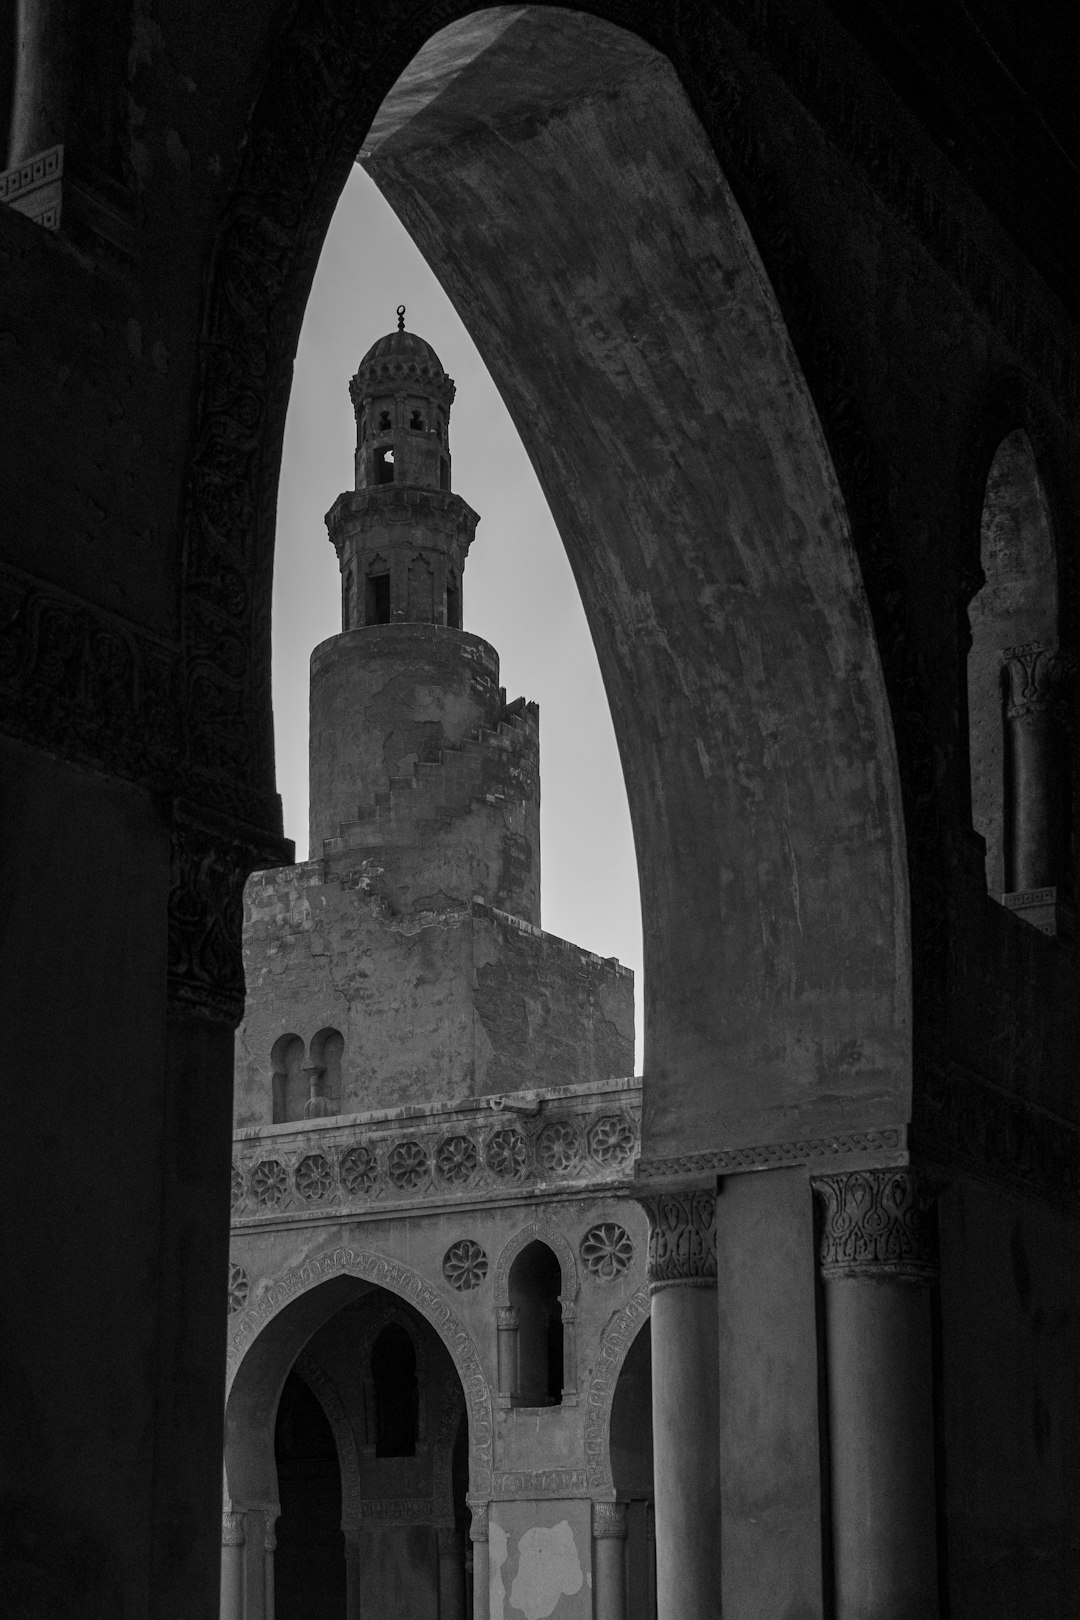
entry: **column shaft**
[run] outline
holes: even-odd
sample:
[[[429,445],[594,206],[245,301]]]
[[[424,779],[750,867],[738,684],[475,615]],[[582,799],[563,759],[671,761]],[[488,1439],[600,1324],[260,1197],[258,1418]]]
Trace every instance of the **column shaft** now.
[[[649,1276],[652,1293],[651,1320],[657,1591],[659,1620],[720,1620],[718,1414],[718,1328],[716,1290],[715,1195],[710,1191],[696,1190],[640,1199],[650,1216]]]
[[[626,1620],[626,1508],[620,1503],[593,1503],[593,1552],[594,1620]]]
[[[346,1571],[346,1620],[361,1620],[361,1585],[360,1552],[358,1544],[354,1541],[346,1541],[345,1549]]]
[[[836,1620],[936,1620],[938,1605],[932,1355],[929,1283],[933,1275],[930,1196],[917,1178],[907,1168],[872,1170],[822,1179],[816,1185],[827,1207],[821,1247],[824,1286]]]
[[[15,167],[64,140],[64,132],[69,46],[67,35],[69,21],[66,0],[19,0],[17,8],[17,35],[15,59],[15,81],[7,168]]]
[[[242,1514],[228,1513],[223,1518],[221,1560],[220,1620],[243,1620],[243,1601],[244,1523]]]
[[[519,1315],[517,1308],[510,1306],[498,1306],[497,1314],[498,1395],[507,1399],[518,1393],[518,1381]]]

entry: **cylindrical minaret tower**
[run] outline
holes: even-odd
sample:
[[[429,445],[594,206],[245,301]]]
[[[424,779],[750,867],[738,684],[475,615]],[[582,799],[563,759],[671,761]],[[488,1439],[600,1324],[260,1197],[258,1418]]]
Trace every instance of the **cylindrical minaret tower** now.
[[[430,344],[405,329],[402,306],[396,330],[372,345],[349,385],[357,424],[354,490],[341,494],[326,517],[342,575],[342,633],[317,647],[311,660],[310,737],[310,855],[342,864],[383,851],[384,891],[402,910],[426,900],[473,897],[539,924],[539,795],[537,707],[520,700],[508,706],[499,684],[498,654],[488,643],[462,630],[462,574],[479,518],[450,488],[449,417],[455,388]]]

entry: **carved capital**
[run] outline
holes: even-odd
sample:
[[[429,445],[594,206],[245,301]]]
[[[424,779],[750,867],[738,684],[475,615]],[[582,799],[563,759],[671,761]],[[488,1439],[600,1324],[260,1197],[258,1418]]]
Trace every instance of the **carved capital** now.
[[[497,1330],[516,1330],[519,1326],[519,1312],[518,1307],[498,1305],[496,1309]]]
[[[276,864],[282,851],[269,849],[256,831],[178,803],[173,808],[170,888],[168,910],[168,982],[170,1009],[235,1028],[243,1016],[245,987],[242,953],[243,891],[248,874],[257,867]]]
[[[487,1543],[488,1539],[488,1503],[471,1505],[471,1512],[470,1541],[475,1542]]]
[[[667,1286],[715,1287],[717,1274],[715,1236],[715,1194],[712,1190],[696,1189],[683,1192],[668,1192],[636,1198],[649,1216],[650,1230],[647,1275],[651,1294]]]
[[[1003,649],[1002,666],[1005,677],[1005,713],[1009,720],[1030,720],[1054,714],[1064,716],[1069,684],[1075,671],[1075,662],[1071,654],[1055,641],[1034,640],[1023,645]]]
[[[618,1502],[602,1502],[594,1501],[592,1505],[592,1532],[594,1539],[625,1539],[627,1535],[627,1520],[625,1504]]]
[[[228,1511],[222,1514],[222,1546],[243,1546],[246,1540],[244,1515],[242,1512]]]
[[[813,1186],[822,1203],[824,1214],[819,1256],[822,1276],[826,1281],[848,1278],[885,1278],[929,1284],[937,1275],[936,1235],[933,1216],[935,1190],[924,1178],[908,1168],[874,1168],[814,1179]]]
[[[264,1509],[264,1550],[268,1553],[274,1552],[277,1546],[276,1535],[276,1523],[278,1515],[276,1510]]]

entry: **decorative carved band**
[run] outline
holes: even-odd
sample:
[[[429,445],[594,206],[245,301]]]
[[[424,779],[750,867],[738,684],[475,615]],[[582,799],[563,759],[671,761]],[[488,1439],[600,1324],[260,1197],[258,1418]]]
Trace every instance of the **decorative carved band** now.
[[[496,1472],[493,1476],[493,1490],[497,1498],[505,1499],[578,1498],[588,1495],[587,1475],[585,1469],[550,1469],[535,1472],[519,1471]]]
[[[271,848],[258,831],[179,804],[174,805],[169,903],[168,981],[171,1012],[182,1011],[235,1028],[243,1016],[245,989],[242,950],[243,890],[248,875],[257,867],[275,864],[283,855],[282,847]]]
[[[241,1512],[229,1511],[222,1514],[222,1546],[243,1546],[246,1540],[245,1525],[245,1515]]]
[[[1061,711],[1063,718],[1066,713],[1067,688],[1076,668],[1072,655],[1057,642],[1034,640],[1023,645],[1003,649],[1002,664],[1006,679],[1006,717],[1015,720],[1024,720]]]
[[[892,1278],[923,1283],[932,1281],[937,1274],[936,1238],[933,1215],[935,1189],[922,1177],[910,1169],[880,1168],[814,1179],[813,1185],[825,1208],[820,1250],[821,1276],[827,1281],[845,1278]]]
[[[710,1190],[697,1189],[683,1192],[666,1192],[651,1196],[639,1196],[637,1200],[647,1212],[650,1224],[649,1251],[647,1273],[650,1293],[669,1286],[715,1286],[717,1274],[715,1238],[715,1194]]]
[[[625,1504],[617,1502],[602,1502],[594,1501],[592,1505],[592,1532],[594,1539],[625,1539],[627,1535],[627,1520]]]
[[[894,1127],[832,1136],[711,1151],[663,1159],[639,1160],[635,1172],[635,1181],[655,1181],[684,1179],[709,1174],[725,1174],[808,1164],[823,1167],[838,1160],[850,1162],[864,1155],[879,1162],[885,1157],[904,1154],[907,1145],[904,1127]]]

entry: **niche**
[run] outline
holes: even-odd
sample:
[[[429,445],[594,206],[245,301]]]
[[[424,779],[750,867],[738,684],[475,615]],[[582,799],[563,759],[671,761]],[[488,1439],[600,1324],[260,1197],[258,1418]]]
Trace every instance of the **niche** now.
[[[426,431],[426,421],[423,412],[418,409],[411,410],[409,425],[411,430],[418,431]]]
[[[391,411],[383,409],[378,414],[378,431],[381,433],[390,432],[392,427]]]
[[[1057,642],[1058,616],[1055,549],[1046,496],[1027,433],[1017,429],[1000,443],[988,474],[981,519],[980,552],[983,584],[968,606],[971,640],[967,674],[972,823],[985,842],[987,891],[995,897],[1063,882],[1067,769],[1064,727],[1059,724],[1064,668]]]
[[[277,1124],[302,1118],[308,1097],[308,1082],[304,1070],[305,1043],[297,1034],[289,1033],[279,1037],[271,1050],[272,1084],[272,1123]]]
[[[419,1424],[419,1408],[416,1351],[410,1334],[400,1323],[391,1322],[381,1330],[372,1347],[371,1364],[375,1422],[375,1454],[377,1458],[410,1457],[415,1456]]]
[[[390,623],[390,577],[389,572],[367,575],[365,585],[365,623],[369,625]]]
[[[541,1240],[534,1240],[524,1247],[514,1260],[509,1272],[508,1289],[510,1305],[517,1313],[517,1340],[516,1377],[511,1393],[511,1405],[533,1407],[561,1404],[563,1388],[563,1328],[560,1296],[562,1280],[560,1264],[552,1249]]]
[[[378,485],[385,485],[394,482],[394,450],[390,447],[384,447],[374,450],[374,482]]]

